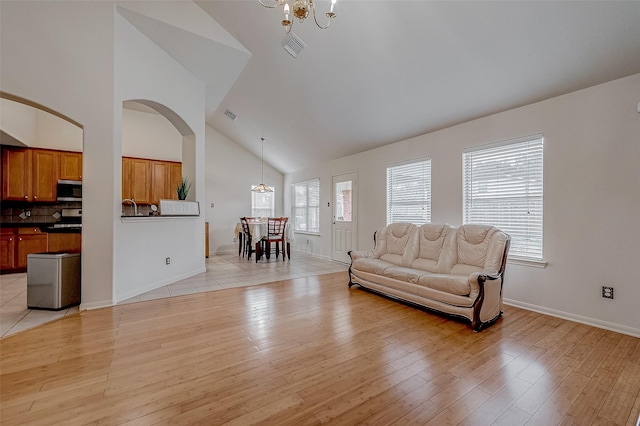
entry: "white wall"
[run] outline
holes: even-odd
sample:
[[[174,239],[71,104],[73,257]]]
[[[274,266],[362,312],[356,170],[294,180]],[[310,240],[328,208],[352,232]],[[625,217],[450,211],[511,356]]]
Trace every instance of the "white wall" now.
[[[36,128],[37,114],[37,110],[33,107],[9,100],[4,98],[0,100],[0,129],[13,137],[27,146],[31,146],[35,144],[37,140],[37,132]]]
[[[115,98],[114,143],[119,153],[124,147],[121,137],[130,132],[123,132],[124,120],[129,117],[129,113],[123,114],[122,102],[131,99],[141,99],[154,101],[170,109],[186,122],[195,136],[195,160],[189,163],[195,165],[195,200],[202,202],[205,198],[197,191],[204,186],[204,114],[205,96],[204,84],[134,27],[116,11],[115,24]],[[196,218],[159,218],[121,219],[120,193],[114,193],[115,260],[114,303],[147,291],[205,271],[204,260],[204,214]],[[152,140],[138,145],[138,141],[129,141],[129,146],[145,153],[150,144],[156,150]],[[135,129],[148,129],[148,121],[167,122],[163,117],[148,118]],[[182,134],[174,150],[182,157]],[[116,186],[121,188],[121,164],[116,179]],[[165,257],[171,257],[171,264],[165,265]],[[136,137],[142,139],[144,132],[137,132]],[[171,135],[176,136],[177,130],[172,126]],[[126,129],[131,130],[131,121]],[[139,113],[149,116],[154,114]]]
[[[113,264],[113,220],[114,202],[110,195],[115,193],[115,161],[113,127],[113,68],[113,29],[114,5],[109,2],[49,2],[45,1],[17,2],[1,1],[0,6],[0,61],[2,65],[0,84],[3,91],[37,103],[59,112],[82,124],[84,131],[83,185],[85,189],[83,201],[82,308],[103,306],[112,303]]]
[[[190,164],[196,186],[189,195],[202,203],[204,199],[204,85],[128,23],[116,11],[118,2],[106,1],[95,2],[1,1],[0,6],[0,60],[2,64],[0,87],[3,92],[23,98],[59,112],[83,125],[83,162],[82,309],[108,306],[126,297],[204,270],[204,217],[163,221],[123,222],[120,217],[121,209],[122,101],[130,99],[146,99],[167,106],[187,123],[194,135],[183,138],[189,142],[188,152],[195,157]],[[160,4],[155,2],[145,2],[139,8],[147,10]],[[220,67],[228,74],[224,58],[220,57]],[[171,266],[164,266],[164,257],[172,257]],[[183,3],[194,12],[193,4]],[[179,8],[181,3],[177,2],[172,7]]]
[[[159,160],[182,162],[182,136],[178,130],[171,124],[167,118],[159,114],[149,113],[127,109],[123,109],[122,126],[122,152],[123,156],[154,159]]]
[[[331,256],[331,209],[325,205],[331,196],[331,176],[356,170],[358,174],[358,247],[363,250],[372,248],[372,233],[385,223],[386,166],[397,162],[428,156],[432,159],[432,222],[459,225],[462,220],[462,149],[469,147],[543,132],[545,142],[544,165],[545,192],[544,197],[544,257],[549,266],[542,269],[509,263],[506,273],[505,297],[510,303],[640,336],[640,317],[637,313],[640,288],[635,281],[640,274],[638,226],[640,213],[640,115],[636,110],[640,97],[640,74],[590,88],[494,115],[286,175],[284,185],[316,177],[321,177],[321,236],[315,240],[314,253]],[[602,285],[613,285],[617,297],[613,300],[605,300],[600,295]],[[290,209],[290,198],[285,196],[285,209]]]
[[[241,216],[249,216],[251,211],[251,195],[250,188],[252,184],[260,183],[261,175],[261,159],[218,132],[210,126],[206,126],[206,157],[205,161],[207,169],[206,176],[206,200],[204,209],[210,229],[210,253],[237,252],[238,243],[233,241],[233,232],[236,224]],[[264,167],[264,179],[266,184],[274,187],[275,195],[276,215],[288,215],[283,210],[283,175],[265,162]],[[265,150],[269,149],[265,142]],[[210,203],[214,203],[213,209]]]
[[[0,102],[0,128],[24,144],[29,147],[82,152],[83,135],[82,129],[54,115],[28,105],[2,98]]]

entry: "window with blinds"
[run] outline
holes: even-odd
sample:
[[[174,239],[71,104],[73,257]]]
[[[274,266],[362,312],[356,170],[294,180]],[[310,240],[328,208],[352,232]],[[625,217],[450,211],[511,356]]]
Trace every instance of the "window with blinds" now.
[[[463,223],[477,223],[494,225],[510,235],[511,239],[510,257],[539,261],[543,259],[543,139],[542,134],[470,149],[463,151]]]
[[[387,167],[387,224],[399,222],[407,222],[420,225],[431,221],[431,159],[426,159],[420,161]]]
[[[300,232],[319,233],[320,196],[319,198],[320,181],[319,178],[307,181],[293,184],[292,189],[293,194],[292,213],[291,215],[294,219],[294,230]]]
[[[272,186],[273,192],[267,192],[263,193],[259,192],[251,192],[251,217],[273,217],[275,214],[275,190]],[[252,190],[258,185],[251,185]]]

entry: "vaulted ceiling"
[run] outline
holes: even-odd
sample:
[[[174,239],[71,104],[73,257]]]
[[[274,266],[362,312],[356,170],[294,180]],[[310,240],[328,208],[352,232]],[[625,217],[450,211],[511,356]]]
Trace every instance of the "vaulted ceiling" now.
[[[252,54],[239,76],[207,121],[216,130],[260,156],[260,137],[266,137],[265,160],[285,174],[317,162],[346,156],[491,114],[563,94],[640,72],[640,1],[616,2],[550,1],[536,2],[506,1],[441,2],[435,1],[370,1],[338,0],[335,19],[327,30],[318,29],[310,16],[304,23],[294,22],[293,31],[308,46],[294,59],[281,46],[288,38],[280,24],[282,17],[280,10],[263,8],[257,0],[231,1],[204,0],[195,2]],[[320,20],[331,2],[316,0]],[[228,109],[238,116],[233,122],[223,114]]]

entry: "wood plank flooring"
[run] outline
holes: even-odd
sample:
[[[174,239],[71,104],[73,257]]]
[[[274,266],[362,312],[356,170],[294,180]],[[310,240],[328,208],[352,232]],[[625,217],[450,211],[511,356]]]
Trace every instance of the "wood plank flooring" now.
[[[80,313],[0,340],[1,361],[0,420],[1,425],[252,425],[356,425],[418,424],[439,425],[635,425],[640,411],[640,339],[506,306],[504,318],[482,333],[473,333],[468,326],[354,288],[348,290],[345,272],[317,276],[131,304]]]

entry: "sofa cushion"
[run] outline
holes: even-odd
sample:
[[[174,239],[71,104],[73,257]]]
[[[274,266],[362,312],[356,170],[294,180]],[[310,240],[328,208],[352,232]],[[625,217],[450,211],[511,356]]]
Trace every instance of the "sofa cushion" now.
[[[417,258],[411,262],[410,267],[412,268],[430,272],[447,272],[450,267],[444,266],[445,262],[441,262],[442,256],[442,251],[450,232],[453,228],[448,225],[424,224],[418,228],[418,251]]]
[[[374,274],[383,275],[385,274],[385,270],[394,265],[384,260],[375,258],[358,258],[353,261],[352,265],[352,269],[370,273]]]
[[[409,266],[410,262],[416,257],[417,245],[415,241],[418,236],[414,233],[415,225],[408,223],[394,223],[380,229],[376,235],[376,245],[373,256],[396,265]]]
[[[469,274],[478,271],[483,271],[488,274],[495,274],[500,270],[508,238],[506,234],[495,227],[487,225],[468,224],[458,227],[456,242],[457,246],[457,264],[451,268],[451,274]]]
[[[421,277],[418,282],[419,285],[447,293],[462,296],[467,296],[470,294],[469,275],[435,274],[430,274]]]

